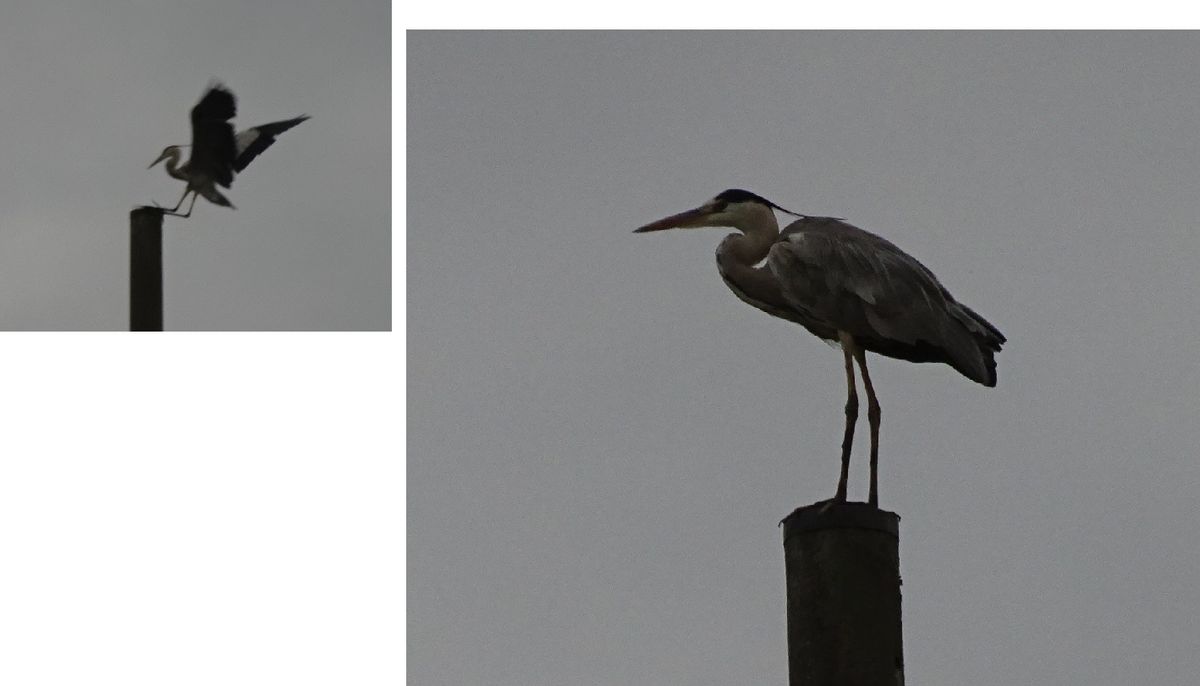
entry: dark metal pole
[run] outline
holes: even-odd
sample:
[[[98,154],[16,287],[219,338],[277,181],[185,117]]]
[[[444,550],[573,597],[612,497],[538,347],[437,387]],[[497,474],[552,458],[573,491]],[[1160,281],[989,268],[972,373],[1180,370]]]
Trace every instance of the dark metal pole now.
[[[162,234],[163,212],[160,208],[140,207],[131,211],[130,218],[131,233],[130,250],[130,331],[163,331],[162,250]]]
[[[787,622],[790,686],[903,686],[900,577],[898,547],[898,515],[861,503],[823,501],[796,510],[783,520],[787,595]]]

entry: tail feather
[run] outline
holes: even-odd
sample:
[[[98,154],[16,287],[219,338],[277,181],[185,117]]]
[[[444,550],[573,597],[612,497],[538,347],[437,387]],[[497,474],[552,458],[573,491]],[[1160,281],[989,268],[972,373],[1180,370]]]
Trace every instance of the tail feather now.
[[[205,188],[202,188],[200,192],[205,198],[214,204],[231,208],[232,209],[236,209],[230,201],[214,187],[209,187]]]
[[[995,355],[1007,340],[996,327],[968,307],[957,302],[952,302],[950,310],[955,320],[963,326],[968,339],[950,351],[951,365],[969,378],[988,387],[995,387],[997,380]]]

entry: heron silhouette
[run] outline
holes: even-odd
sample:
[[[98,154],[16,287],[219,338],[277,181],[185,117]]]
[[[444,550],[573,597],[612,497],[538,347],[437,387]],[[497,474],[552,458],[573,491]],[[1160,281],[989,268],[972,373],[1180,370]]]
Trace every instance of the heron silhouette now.
[[[240,172],[255,158],[274,143],[278,135],[308,119],[307,115],[253,127],[236,134],[230,121],[236,114],[236,101],[233,93],[221,84],[212,85],[191,111],[192,139],[190,157],[186,164],[179,165],[182,155],[182,145],[168,145],[148,169],[166,159],[165,167],[168,174],[187,183],[184,192],[176,206],[163,213],[189,218],[197,196],[201,195],[214,204],[236,209],[217,187],[229,188],[236,172]],[[190,192],[193,196],[187,212],[179,215],[179,209]]]
[[[840,345],[844,355],[847,395],[840,477],[833,501],[846,501],[850,455],[859,406],[853,369],[856,360],[867,396],[871,444],[869,504],[878,507],[878,460],[881,411],[867,367],[867,351],[910,362],[942,362],[983,386],[994,387],[997,381],[995,357],[1006,339],[998,329],[973,310],[955,300],[929,269],[886,239],[836,218],[808,216],[792,212],[748,191],[731,188],[696,208],[664,218],[634,230],[643,233],[676,228],[731,227],[740,231],[723,239],[716,250],[717,268],[725,282],[740,299],[772,315],[799,324],[815,336]],[[775,214],[776,210],[799,218],[781,232]]]

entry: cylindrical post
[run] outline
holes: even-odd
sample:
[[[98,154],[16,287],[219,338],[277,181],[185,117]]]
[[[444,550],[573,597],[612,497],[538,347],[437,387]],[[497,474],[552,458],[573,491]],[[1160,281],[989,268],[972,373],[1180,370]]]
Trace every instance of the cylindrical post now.
[[[825,501],[797,509],[783,520],[787,600],[787,624],[790,686],[903,686],[901,607],[898,544],[898,516],[863,503]]]
[[[131,233],[130,250],[130,331],[163,331],[162,250],[162,232],[163,212],[160,208],[140,207],[131,211],[130,218]]]

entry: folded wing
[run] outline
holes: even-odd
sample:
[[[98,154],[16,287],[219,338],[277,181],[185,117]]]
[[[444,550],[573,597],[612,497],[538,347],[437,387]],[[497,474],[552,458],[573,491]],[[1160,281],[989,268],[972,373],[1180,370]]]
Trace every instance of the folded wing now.
[[[926,267],[885,239],[834,218],[806,217],[788,226],[770,252],[766,263],[778,280],[784,296],[792,306],[853,336],[861,347],[891,357],[918,362],[945,362],[973,380],[990,387],[996,384],[995,354],[1006,340],[1001,332],[971,309],[957,302]]]

